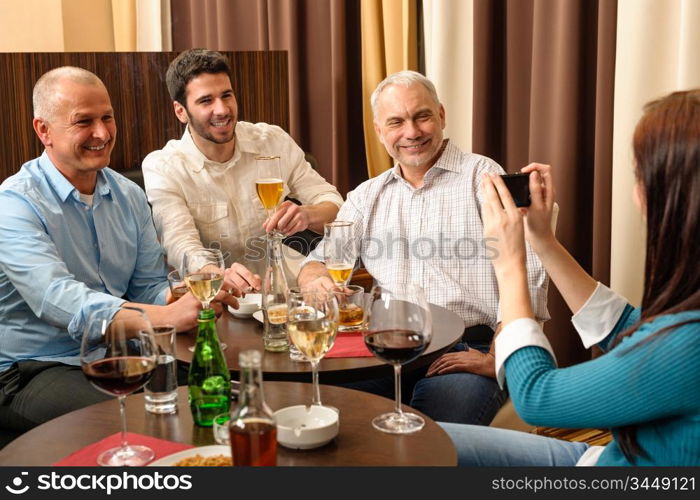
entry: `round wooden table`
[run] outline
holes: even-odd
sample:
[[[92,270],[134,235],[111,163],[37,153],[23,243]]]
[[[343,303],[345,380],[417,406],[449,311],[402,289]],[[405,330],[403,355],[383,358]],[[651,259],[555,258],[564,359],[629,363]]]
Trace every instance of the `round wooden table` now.
[[[338,436],[329,444],[313,450],[291,450],[278,445],[278,466],[453,466],[457,464],[456,451],[448,435],[433,421],[425,415],[426,425],[421,431],[408,435],[391,435],[375,430],[371,424],[372,418],[393,408],[391,400],[367,393],[334,386],[322,386],[323,402],[340,409],[340,428]],[[114,399],[71,412],[41,425],[22,435],[0,451],[0,466],[44,466],[49,465],[88,445],[120,431],[118,402]],[[128,431],[168,440],[197,445],[214,445],[212,429],[194,426],[187,400],[187,388],[183,386],[179,388],[178,413],[173,415],[155,415],[145,412],[143,394],[128,396],[127,404]],[[311,384],[283,382],[266,382],[264,386],[266,401],[273,410],[288,406],[311,402]],[[405,410],[416,411],[404,406]]]
[[[238,319],[227,311],[217,320],[217,327],[220,340],[228,346],[224,351],[229,370],[237,376],[239,370],[238,357],[240,350],[257,349],[264,352],[262,366],[265,380],[288,381],[311,381],[311,368],[309,363],[292,361],[287,352],[275,353],[264,351],[262,339],[263,327],[261,323],[253,318]],[[341,358],[322,359],[319,365],[320,380],[324,383],[338,384],[391,375],[393,371],[392,367],[373,356],[369,357]],[[428,365],[452,347],[461,339],[464,329],[464,322],[458,315],[442,307],[430,304],[433,320],[433,336],[430,344],[422,356],[402,368],[406,372]],[[176,349],[177,360],[190,364],[192,353],[188,348],[195,343],[196,331],[177,334]]]

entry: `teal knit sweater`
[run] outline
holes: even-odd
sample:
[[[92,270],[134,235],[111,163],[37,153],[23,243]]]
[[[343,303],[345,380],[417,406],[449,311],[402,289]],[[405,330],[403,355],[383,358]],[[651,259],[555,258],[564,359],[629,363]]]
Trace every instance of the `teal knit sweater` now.
[[[691,319],[700,319],[700,310],[659,317],[651,323],[646,323],[610,351],[610,345],[618,335],[638,320],[640,311],[628,305],[611,333],[599,345],[606,354],[588,362],[558,370],[550,354],[542,348],[531,346],[515,351],[505,363],[509,391],[515,407],[522,418],[533,425],[572,428],[614,428],[630,425],[637,425],[636,439],[648,456],[639,456],[633,464],[625,458],[615,439],[605,448],[596,465],[700,466],[700,321],[671,330],[648,342],[640,342],[664,327]]]

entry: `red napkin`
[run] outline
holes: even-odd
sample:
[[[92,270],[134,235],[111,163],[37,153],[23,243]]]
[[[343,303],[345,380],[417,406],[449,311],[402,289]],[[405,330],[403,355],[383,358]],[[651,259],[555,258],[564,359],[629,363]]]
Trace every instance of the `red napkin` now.
[[[121,440],[121,433],[116,433],[97,442],[87,446],[52,464],[55,466],[97,466],[97,458],[102,452],[114,447],[120,446]],[[127,442],[130,444],[136,444],[148,446],[155,452],[155,460],[182,450],[192,448],[193,445],[169,441],[134,433],[127,433]]]
[[[363,332],[359,331],[355,332],[338,333],[336,337],[334,345],[329,352],[325,354],[324,358],[339,358],[362,357],[373,357],[372,353],[367,348],[364,342],[363,336]]]

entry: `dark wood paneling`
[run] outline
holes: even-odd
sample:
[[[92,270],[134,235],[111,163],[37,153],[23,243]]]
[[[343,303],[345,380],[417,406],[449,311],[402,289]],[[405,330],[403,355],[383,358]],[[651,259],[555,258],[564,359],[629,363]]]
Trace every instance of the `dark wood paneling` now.
[[[142,160],[149,152],[163,147],[167,140],[179,137],[184,127],[176,120],[164,80],[168,64],[176,56],[177,52],[131,52],[123,53],[0,53],[0,150],[0,181],[18,171],[22,164],[40,155],[43,149],[32,128],[32,105],[31,100],[33,85],[42,74],[51,69],[66,65],[78,66],[92,71],[103,80],[110,94],[118,127],[116,147],[112,154],[111,166],[117,170],[139,168]],[[287,53],[283,51],[254,52],[223,52],[229,57],[234,74],[232,83],[239,103],[239,119],[253,122],[262,121],[278,125],[288,131],[289,120]]]

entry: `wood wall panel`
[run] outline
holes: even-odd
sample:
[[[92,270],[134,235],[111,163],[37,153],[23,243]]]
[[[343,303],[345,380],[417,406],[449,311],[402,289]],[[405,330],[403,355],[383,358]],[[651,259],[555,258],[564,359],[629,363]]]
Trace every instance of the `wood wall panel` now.
[[[116,145],[111,158],[112,169],[121,170],[139,168],[142,160],[150,151],[162,148],[167,141],[182,135],[183,127],[176,119],[164,80],[166,71],[176,52],[104,52],[100,53],[0,53],[0,181],[18,171],[22,164],[40,155],[43,147],[32,129],[32,109],[31,96],[34,83],[46,71],[64,65],[80,66],[93,72],[103,80],[110,94],[118,129]],[[234,75],[232,84],[239,103],[239,119],[256,122],[261,121],[278,125],[289,131],[289,115],[287,53],[283,51],[223,52],[230,60]]]

